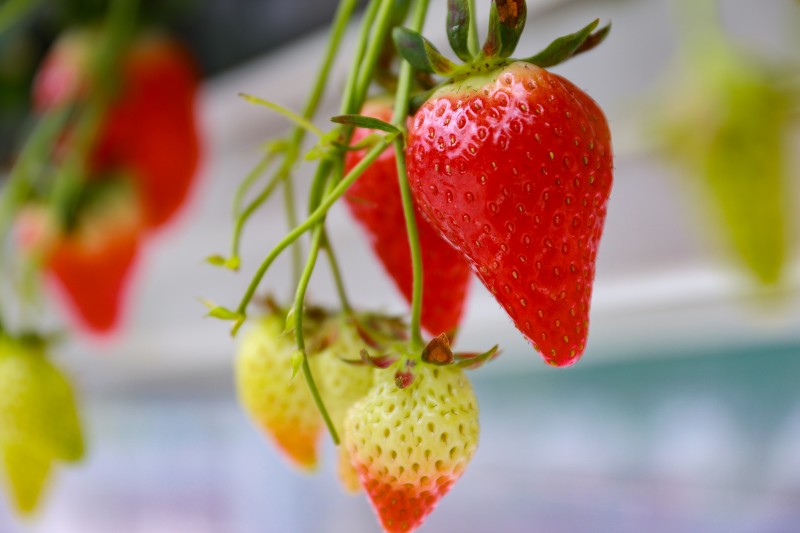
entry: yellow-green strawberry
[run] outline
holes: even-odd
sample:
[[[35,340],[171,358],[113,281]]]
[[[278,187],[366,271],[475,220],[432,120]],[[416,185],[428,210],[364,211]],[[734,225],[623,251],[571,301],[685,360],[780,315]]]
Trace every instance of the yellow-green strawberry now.
[[[273,313],[256,321],[245,335],[239,347],[235,370],[238,395],[241,404],[257,426],[261,428],[294,465],[305,470],[315,469],[317,462],[317,446],[323,423],[309,390],[301,375],[292,380],[292,358],[295,348],[293,337],[284,333],[285,321],[282,313]]]
[[[0,455],[2,459],[2,469],[9,494],[13,505],[20,514],[29,514],[35,511],[49,476],[53,463],[53,459],[36,448],[27,445],[23,442],[11,442],[7,443],[0,443]]]
[[[350,364],[343,360],[358,360],[360,351],[366,347],[352,321],[344,317],[336,317],[329,325],[332,337],[330,345],[316,357],[316,366],[317,378],[324,402],[337,432],[340,436],[344,434],[344,422],[348,411],[354,403],[366,395],[373,385],[373,368]],[[338,452],[338,460],[337,469],[340,480],[346,491],[354,493],[359,491],[361,487],[357,474],[352,466],[346,446],[340,445]]]
[[[22,443],[47,457],[67,461],[77,461],[84,455],[84,445],[73,390],[65,376],[46,358],[44,342],[33,340],[20,340],[3,337],[0,341],[0,426],[0,443]]]
[[[353,406],[345,420],[345,442],[362,484],[385,530],[390,533],[411,531],[417,528],[463,472],[477,448],[479,435],[478,406],[470,384],[462,370],[456,366],[440,367],[420,363],[413,370],[415,378],[405,389],[398,388],[393,371],[376,370],[375,385],[368,395]]]

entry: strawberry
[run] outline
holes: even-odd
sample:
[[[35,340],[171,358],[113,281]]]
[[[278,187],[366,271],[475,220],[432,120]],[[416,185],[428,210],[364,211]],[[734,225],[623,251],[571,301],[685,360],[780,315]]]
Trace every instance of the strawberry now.
[[[411,303],[413,284],[411,255],[398,181],[395,155],[393,150],[386,150],[349,189],[346,198],[350,211],[363,227],[377,256],[407,301]],[[470,268],[464,259],[415,211],[423,262],[423,299],[421,320],[423,327],[431,333],[453,332],[457,327],[462,316],[470,279]],[[365,105],[361,114],[387,121],[391,120],[392,112],[389,100],[374,100]],[[364,157],[366,150],[348,153],[345,168],[352,169]],[[354,134],[352,142],[356,144],[373,132],[359,127]]]
[[[18,223],[22,248],[40,256],[52,284],[61,295],[77,324],[90,332],[102,334],[112,332],[118,324],[127,294],[128,283],[132,275],[140,244],[143,225],[138,201],[129,188],[115,180],[88,186],[74,229],[59,228],[52,216],[46,210],[31,208],[20,217]]]
[[[124,169],[134,174],[143,200],[145,220],[149,227],[159,227],[168,221],[184,203],[192,184],[200,156],[200,145],[195,115],[195,107],[198,79],[196,68],[187,51],[177,42],[162,34],[146,33],[138,36],[125,54],[118,94],[108,109],[91,154],[90,180],[110,171]],[[97,39],[97,32],[82,30],[68,33],[58,40],[46,58],[35,81],[33,97],[35,106],[43,111],[68,103],[93,97],[94,88],[88,79],[91,55]],[[68,149],[68,137],[63,141],[62,150]]]
[[[593,33],[597,20],[577,33],[559,39],[541,53],[524,61],[509,60],[525,22],[525,2],[509,0],[492,4],[490,33],[481,53],[473,58],[465,47],[466,31],[458,31],[460,21],[469,16],[464,2],[452,2],[448,36],[459,55],[471,60],[460,68],[442,56],[418,34],[401,28],[395,33],[397,44],[406,59],[430,70],[449,73],[450,79],[433,92],[415,114],[409,130],[407,149],[408,179],[418,206],[438,232],[463,255],[518,328],[552,366],[572,365],[584,351],[588,333],[589,311],[597,250],[603,227],[612,180],[612,155],[608,123],[597,104],[571,82],[536,65],[550,66],[599,43],[608,29]]]
[[[32,339],[12,339],[0,334],[0,389],[3,393],[0,397],[0,465],[13,503],[20,513],[27,514],[35,510],[54,464],[58,461],[77,461],[83,456],[83,440],[72,388],[64,375],[46,359],[43,342]]]
[[[780,284],[787,261],[792,255],[791,233],[793,214],[788,148],[792,119],[791,111],[797,100],[777,69],[736,46],[716,28],[711,29],[689,39],[680,67],[671,72],[670,80],[681,79],[680,83],[661,84],[668,88],[657,108],[660,112],[658,129],[664,138],[664,150],[673,162],[678,163],[703,197],[702,208],[712,228],[718,230],[719,239],[740,261],[756,281],[765,285]]]
[[[348,411],[354,403],[366,395],[373,385],[373,369],[344,362],[358,360],[360,351],[366,346],[352,320],[342,316],[332,319],[328,325],[330,344],[315,357],[318,383],[322,396],[335,428],[340,436],[344,434],[344,421]],[[358,492],[361,487],[356,473],[352,466],[346,446],[340,446],[338,452],[339,457],[337,467],[339,478],[346,491],[353,493]]]
[[[255,424],[261,428],[294,465],[304,470],[314,470],[317,460],[317,446],[323,423],[309,390],[301,376],[292,379],[292,357],[295,347],[291,336],[282,334],[285,323],[283,313],[274,313],[257,320],[244,337],[239,347],[235,369],[237,390],[240,402]]]
[[[456,367],[437,367],[422,363],[415,368],[415,378],[408,388],[398,388],[393,373],[385,370],[376,370],[376,383],[368,395],[353,406],[345,420],[345,443],[362,484],[386,532],[406,532],[416,529],[462,474],[477,448],[479,431],[477,402],[470,384],[462,370]]]

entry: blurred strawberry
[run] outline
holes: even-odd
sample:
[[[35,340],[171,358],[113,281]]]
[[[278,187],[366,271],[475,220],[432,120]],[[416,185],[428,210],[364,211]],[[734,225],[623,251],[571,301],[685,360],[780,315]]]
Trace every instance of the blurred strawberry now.
[[[788,253],[790,205],[789,179],[787,165],[791,99],[777,72],[758,60],[737,49],[712,27],[706,27],[704,33],[689,40],[689,53],[684,54],[683,61],[672,75],[665,101],[659,108],[662,112],[659,127],[667,155],[683,166],[687,174],[696,179],[702,194],[706,195],[708,209],[713,225],[719,227],[721,237],[758,281],[764,284],[779,283]]]
[[[66,377],[46,358],[44,341],[36,339],[12,339],[0,333],[0,389],[3,393],[0,397],[0,457],[2,469],[13,502],[18,511],[24,514],[31,513],[35,508],[55,461],[78,461],[84,454],[84,445],[73,390]]]
[[[169,221],[185,202],[195,176],[200,156],[200,144],[195,114],[196,97],[199,80],[197,70],[187,50],[168,36],[157,33],[143,33],[134,41],[125,55],[122,76],[91,153],[90,177],[97,177],[110,170],[126,169],[134,174],[143,200],[145,221],[148,227],[158,227]],[[89,80],[90,63],[98,32],[84,29],[67,33],[57,41],[44,62],[35,82],[33,97],[35,106],[43,111],[68,103],[93,98],[96,88]],[[68,137],[62,141],[61,150],[68,150]]]
[[[117,326],[125,301],[127,288],[139,249],[143,226],[141,209],[135,194],[119,180],[88,185],[73,228],[60,228],[49,210],[34,207],[26,209],[18,219],[17,234],[23,248],[38,256],[54,285],[60,291],[78,324],[93,333],[109,333]]]

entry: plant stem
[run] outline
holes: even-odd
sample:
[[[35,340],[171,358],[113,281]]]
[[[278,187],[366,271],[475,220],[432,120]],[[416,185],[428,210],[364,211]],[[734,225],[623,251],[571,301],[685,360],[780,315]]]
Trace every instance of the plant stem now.
[[[403,136],[397,136],[394,141],[398,177],[411,252],[413,280],[411,324],[410,322],[411,346],[415,351],[422,350],[424,343],[421,331],[421,315],[423,291],[423,275],[422,254],[415,216],[415,209],[408,181],[405,159],[405,144]],[[393,124],[404,132],[407,119],[411,86],[413,74],[413,69],[407,61],[403,60],[401,64],[394,110]],[[411,29],[418,32],[422,30],[428,6],[428,0],[418,0],[413,14]]]
[[[353,315],[353,309],[349,301],[345,288],[342,274],[331,243],[326,230],[323,235],[323,246],[327,256],[336,288],[339,297],[343,312],[348,315]]]
[[[391,29],[391,25],[393,21],[393,14],[394,0],[382,0],[379,11],[377,15],[377,23],[370,37],[369,46],[362,62],[357,83],[354,94],[355,100],[352,102],[353,106],[358,108],[350,112],[358,112],[365,99],[373,78],[388,33]]]
[[[387,135],[377,144],[368,153],[347,175],[343,180],[336,184],[331,193],[324,197],[317,208],[309,216],[305,221],[297,226],[284,237],[273,249],[264,260],[255,274],[248,287],[237,309],[238,313],[242,316],[246,316],[246,308],[253,296],[264,275],[276,258],[293,242],[323,219],[330,208],[346,191],[349,187],[388,146],[394,140],[392,135]]]
[[[297,346],[303,356],[302,367],[305,379],[315,403],[331,435],[334,444],[339,445],[339,438],[330,416],[325,406],[315,382],[308,360],[305,343],[303,327],[304,302],[306,291],[315,267],[324,233],[324,222],[319,222],[315,227],[306,264],[297,286],[294,304],[295,332]]]
[[[279,183],[280,183],[277,175],[270,180],[264,189],[253,201],[249,203],[245,209],[236,219],[232,243],[231,258],[239,258],[240,242],[242,233],[245,223],[250,217],[272,194]],[[270,161],[266,158],[261,161],[266,166]]]
[[[359,77],[359,70],[358,66],[362,65],[366,49],[370,41],[370,32],[379,9],[383,0],[372,0],[369,5],[363,19],[352,64],[355,67],[350,70],[346,84],[340,108],[340,114],[358,113],[359,107],[355,101]]]
[[[46,160],[49,148],[63,128],[72,111],[70,106],[64,106],[45,115],[39,120],[30,136],[10,173],[0,196],[0,244],[4,241],[18,207],[26,198],[29,192],[35,185],[32,173],[31,166]],[[2,255],[2,245],[0,245],[0,255]]]

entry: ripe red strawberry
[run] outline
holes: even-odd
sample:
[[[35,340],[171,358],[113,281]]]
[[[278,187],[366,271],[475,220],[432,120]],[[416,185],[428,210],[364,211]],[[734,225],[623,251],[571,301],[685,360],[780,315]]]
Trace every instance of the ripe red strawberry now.
[[[291,336],[282,334],[285,324],[283,314],[275,313],[257,320],[245,336],[239,348],[236,361],[236,384],[240,402],[251,418],[278,447],[294,465],[305,470],[314,470],[317,462],[317,445],[323,426],[323,422],[306,384],[300,375],[292,380],[292,355],[295,349]]]
[[[184,203],[192,184],[200,156],[200,146],[195,115],[198,75],[193,62],[185,49],[169,37],[159,34],[143,34],[136,39],[125,55],[119,92],[108,110],[91,154],[90,178],[96,178],[106,172],[122,169],[133,172],[142,197],[147,225],[156,228],[168,221]],[[43,111],[69,102],[93,97],[93,88],[88,79],[89,64],[97,38],[96,32],[85,30],[67,33],[55,45],[44,62],[34,87],[34,104]],[[68,135],[62,142],[62,149],[69,149]]]
[[[588,331],[589,309],[598,246],[603,226],[612,180],[612,155],[607,121],[595,102],[570,82],[535,65],[517,62],[482,76],[470,78],[438,90],[416,114],[409,135],[407,164],[411,186],[418,203],[440,233],[468,258],[479,277],[511,317],[517,326],[552,365],[562,366],[574,363],[584,351]]]
[[[93,333],[109,333],[118,325],[127,295],[127,287],[132,274],[139,249],[143,224],[138,200],[129,189],[102,191],[80,210],[74,229],[60,229],[49,212],[43,209],[32,208],[24,212],[18,222],[21,246],[29,252],[39,255],[45,269],[78,325]],[[116,184],[107,181],[102,188],[116,189]]]
[[[470,384],[462,370],[455,367],[436,367],[421,363],[416,369],[414,382],[405,389],[397,388],[392,371],[376,370],[376,384],[366,397],[352,407],[345,422],[345,442],[361,481],[385,530],[390,533],[415,530],[462,474],[477,448],[479,431],[477,402]]]
[[[510,59],[525,25],[526,5],[523,0],[495,0],[491,4],[489,34],[481,51],[475,54],[468,42],[470,12],[467,1],[448,2],[448,38],[456,54],[467,63],[460,67],[442,55],[418,33],[400,27],[393,33],[399,52],[418,69],[449,76],[418,110],[409,129],[406,158],[410,185],[418,206],[438,232],[468,259],[473,269],[523,333],[551,365],[562,366],[574,363],[584,351],[588,332],[589,311],[597,250],[603,227],[612,180],[612,154],[608,124],[596,102],[569,81],[542,68],[557,64],[600,43],[609,32],[609,25],[596,31],[597,19],[576,33],[558,39],[540,53],[522,61]]]
[[[410,249],[398,181],[395,155],[393,150],[386,150],[350,188],[346,196],[349,208],[369,236],[372,247],[394,282],[409,303],[412,298],[413,281]],[[465,260],[431,228],[431,226],[415,211],[423,262],[423,300],[421,321],[424,328],[432,334],[455,331],[462,316],[470,278],[470,269]],[[362,114],[390,122],[392,115],[391,101],[386,100],[375,100],[365,105]],[[349,153],[346,160],[346,169],[351,169],[364,157],[366,150]],[[353,144],[360,142],[373,131],[360,128],[355,131]]]

